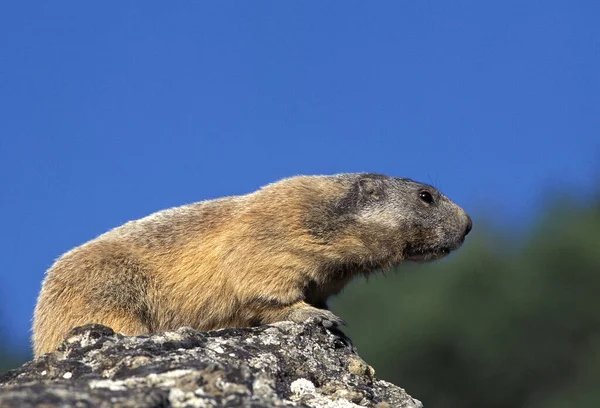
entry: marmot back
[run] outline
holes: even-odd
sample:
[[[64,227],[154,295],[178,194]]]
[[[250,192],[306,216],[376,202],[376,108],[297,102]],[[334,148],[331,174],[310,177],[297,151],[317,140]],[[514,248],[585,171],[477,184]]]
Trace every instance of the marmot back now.
[[[461,245],[473,225],[467,214],[433,187],[406,179],[374,174],[357,173],[328,176],[298,176],[271,184],[251,194],[206,201],[162,211],[114,229],[64,254],[47,272],[34,314],[33,334],[34,352],[36,356],[53,350],[72,327],[88,323],[101,323],[130,336],[190,326],[199,330],[260,325],[283,320],[303,321],[313,317],[329,327],[344,322],[325,308],[328,297],[337,293],[356,275],[367,275],[378,269],[387,269],[404,261],[425,261],[442,257]]]

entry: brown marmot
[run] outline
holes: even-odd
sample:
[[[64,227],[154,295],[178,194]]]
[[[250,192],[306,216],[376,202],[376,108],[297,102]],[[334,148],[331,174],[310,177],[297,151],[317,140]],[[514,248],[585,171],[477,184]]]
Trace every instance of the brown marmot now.
[[[284,320],[303,321],[312,317],[328,326],[343,324],[342,320],[326,309],[328,296],[338,293],[355,275],[367,275],[377,269],[387,269],[406,260],[425,261],[442,257],[460,246],[472,227],[471,217],[432,186],[405,179],[376,174],[357,173],[328,176],[299,176],[278,181],[250,194],[200,202],[159,212],[116,228],[64,254],[47,272],[34,314],[33,333],[34,352],[36,356],[52,351],[71,328],[87,323],[101,323],[127,335],[158,332],[189,326],[199,330],[260,325]]]

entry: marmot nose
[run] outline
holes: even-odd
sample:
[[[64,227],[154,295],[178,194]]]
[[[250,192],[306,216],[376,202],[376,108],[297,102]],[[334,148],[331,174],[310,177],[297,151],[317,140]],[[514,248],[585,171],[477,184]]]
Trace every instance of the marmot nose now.
[[[472,228],[472,220],[467,214],[467,225],[465,231],[465,236],[468,235]]]

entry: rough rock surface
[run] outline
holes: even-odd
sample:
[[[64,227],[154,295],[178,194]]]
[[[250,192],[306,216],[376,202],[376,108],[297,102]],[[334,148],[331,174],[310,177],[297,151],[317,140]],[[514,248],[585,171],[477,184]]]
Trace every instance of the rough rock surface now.
[[[373,369],[360,358],[346,338],[313,323],[302,325],[283,322],[255,328],[199,332],[189,328],[148,336],[129,337],[114,333],[110,328],[99,325],[86,325],[73,330],[55,352],[40,357],[0,377],[0,407],[7,407],[192,407],[308,407],[348,408],[353,407],[421,407],[421,403],[407,395],[403,389],[374,377]]]

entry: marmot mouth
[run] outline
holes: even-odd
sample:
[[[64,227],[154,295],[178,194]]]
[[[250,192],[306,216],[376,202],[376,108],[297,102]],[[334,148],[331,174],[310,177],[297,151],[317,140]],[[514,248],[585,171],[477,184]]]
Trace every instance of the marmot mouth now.
[[[413,262],[424,262],[437,260],[442,258],[446,256],[452,252],[456,248],[447,246],[431,248],[420,248],[408,247],[405,249],[404,256],[405,260]]]

